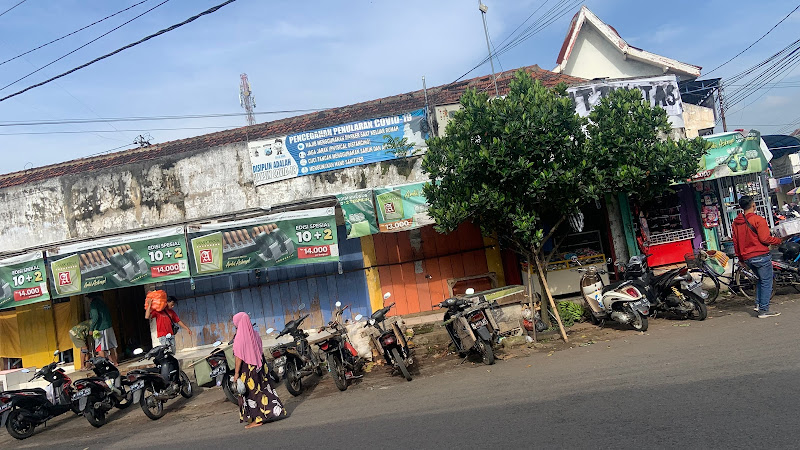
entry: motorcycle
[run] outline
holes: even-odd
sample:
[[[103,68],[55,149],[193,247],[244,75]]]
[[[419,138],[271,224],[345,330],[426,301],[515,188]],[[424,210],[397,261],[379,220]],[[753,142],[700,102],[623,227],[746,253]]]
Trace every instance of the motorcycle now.
[[[404,335],[395,322],[390,329],[386,329],[385,325],[386,315],[395,304],[395,302],[373,313],[367,323],[379,332],[376,347],[382,350],[386,363],[391,367],[400,371],[407,381],[412,381],[412,376],[407,368],[413,364],[413,360],[410,349]],[[388,300],[391,296],[390,292],[384,295],[384,300]]]
[[[322,363],[317,354],[312,348],[307,339],[309,335],[299,327],[310,314],[306,314],[301,317],[287,323],[282,331],[278,334],[277,338],[287,335],[293,337],[293,342],[278,345],[271,348],[271,353],[274,359],[274,370],[279,377],[284,376],[287,389],[294,397],[302,394],[303,390],[302,378],[315,373],[321,377],[323,373]],[[302,310],[306,307],[302,303],[298,310]],[[273,332],[274,328],[267,329],[268,334]]]
[[[78,408],[90,424],[95,427],[100,427],[106,423],[106,413],[114,407],[124,409],[131,405],[132,399],[123,383],[119,370],[107,359],[103,357],[95,357],[90,359],[88,366],[92,368],[96,376],[76,380],[73,384],[75,392],[72,398],[73,402],[78,402]]]
[[[776,287],[792,286],[795,290],[800,291],[800,253],[800,244],[789,240],[779,246],[777,250],[771,251],[772,264],[774,273],[774,282]]]
[[[180,395],[189,399],[193,393],[193,389],[190,380],[184,371],[180,370],[179,362],[171,353],[168,346],[156,346],[138,360],[152,359],[156,366],[143,369],[136,369],[128,372],[127,376],[134,403],[139,403],[145,415],[152,420],[156,420],[164,416],[164,403]],[[140,355],[144,352],[140,347],[134,350],[134,355]]]
[[[466,357],[470,350],[474,350],[481,355],[484,364],[491,365],[496,361],[493,349],[493,342],[497,341],[499,329],[491,306],[482,296],[477,299],[459,298],[450,298],[436,305],[438,307],[447,309],[443,318],[445,327],[457,352],[461,357]],[[470,287],[465,293],[471,296],[475,291]]]
[[[605,285],[601,275],[608,272],[604,269],[599,269],[593,265],[588,267],[579,267],[573,270],[581,273],[580,284],[583,298],[588,308],[590,321],[596,325],[601,325],[607,320],[612,320],[619,323],[631,325],[636,331],[646,331],[648,327],[648,320],[650,305],[649,301],[635,285],[633,281],[625,280]],[[571,260],[581,266],[579,259],[575,257]]]
[[[658,312],[670,313],[694,320],[704,320],[707,316],[707,309],[704,300],[708,295],[702,288],[702,283],[693,279],[687,267],[672,269],[656,276],[647,263],[649,254],[632,256],[627,264],[621,263],[616,264],[621,270],[625,280],[632,281],[640,291],[644,292],[651,305],[650,314],[654,317]]]
[[[341,391],[345,391],[348,387],[350,380],[364,377],[360,373],[364,368],[366,361],[360,357],[348,338],[347,331],[341,320],[342,315],[349,305],[341,309],[341,302],[336,301],[333,320],[327,326],[320,328],[320,332],[327,330],[331,332],[331,336],[315,344],[326,354],[327,365],[336,386]],[[355,318],[356,322],[363,317],[359,314]]]
[[[29,383],[39,378],[43,378],[52,385],[54,390],[55,402],[50,401],[45,390],[41,388],[33,388],[0,392],[0,427],[5,426],[9,434],[16,439],[21,440],[30,437],[33,433],[36,426],[43,424],[53,418],[71,410],[77,414],[80,414],[77,403],[73,402],[72,398],[75,392],[70,379],[65,373],[63,369],[58,367],[58,362],[54,361],[35,372]],[[29,373],[30,369],[22,369],[22,373]],[[58,355],[59,351],[55,351],[54,356]]]

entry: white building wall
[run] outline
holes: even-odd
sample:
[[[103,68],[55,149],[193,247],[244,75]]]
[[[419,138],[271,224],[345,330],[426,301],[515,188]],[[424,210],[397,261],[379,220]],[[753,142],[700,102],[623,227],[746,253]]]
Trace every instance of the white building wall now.
[[[605,38],[599,32],[588,20],[582,27],[575,42],[572,52],[562,73],[569,75],[587,79],[602,78],[619,78],[654,76],[664,75],[664,70],[649,64],[626,57]]]

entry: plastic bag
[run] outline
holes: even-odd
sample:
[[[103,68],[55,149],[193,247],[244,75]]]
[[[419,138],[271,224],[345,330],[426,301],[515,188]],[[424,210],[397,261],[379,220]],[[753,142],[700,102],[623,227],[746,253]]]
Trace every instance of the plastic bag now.
[[[145,302],[144,308],[147,309],[148,305],[151,305],[151,308],[156,311],[162,311],[165,309],[167,301],[167,293],[163,290],[156,290],[148,293],[146,297]]]

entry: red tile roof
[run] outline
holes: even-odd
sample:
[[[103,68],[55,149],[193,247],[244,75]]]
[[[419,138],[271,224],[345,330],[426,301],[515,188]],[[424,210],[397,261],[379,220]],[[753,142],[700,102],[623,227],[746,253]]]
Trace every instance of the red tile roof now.
[[[218,146],[299,132],[423,108],[425,104],[424,94],[422,90],[412,92],[264,123],[153,145],[144,148],[127,150],[99,156],[78,159],[61,163],[0,175],[0,189],[53,178],[64,175],[80,173]],[[429,106],[434,106],[457,103],[468,87],[484,91],[493,91],[492,75],[488,75],[428,89]],[[560,83],[577,84],[586,80],[544,70],[535,65],[521,68],[550,88]],[[497,85],[501,95],[508,92],[510,81],[517,69],[498,73]]]

